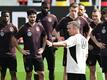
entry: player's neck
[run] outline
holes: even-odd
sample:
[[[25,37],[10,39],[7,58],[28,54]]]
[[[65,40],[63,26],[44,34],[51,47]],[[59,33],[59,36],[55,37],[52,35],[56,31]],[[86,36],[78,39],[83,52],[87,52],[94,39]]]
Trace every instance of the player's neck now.
[[[35,24],[35,21],[34,23],[28,22],[30,26],[31,25],[32,28]]]
[[[77,18],[76,16],[74,17],[71,15],[69,15],[70,18],[74,20]]]
[[[10,21],[8,21],[7,24],[10,24]]]

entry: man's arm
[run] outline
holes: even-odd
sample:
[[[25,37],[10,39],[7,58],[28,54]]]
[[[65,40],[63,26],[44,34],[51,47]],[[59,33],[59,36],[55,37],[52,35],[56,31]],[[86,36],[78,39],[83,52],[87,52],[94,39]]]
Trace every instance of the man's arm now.
[[[60,47],[66,47],[67,45],[66,41],[53,42],[51,42],[48,40],[47,39],[47,43],[49,46]]]
[[[25,55],[29,54],[29,53],[20,48],[15,37],[13,36],[12,35],[11,40],[12,47],[16,47],[19,52]]]
[[[105,48],[104,44],[100,42],[98,42],[95,36],[94,36],[91,32],[90,37],[97,46],[102,49],[103,48]]]
[[[42,48],[45,49],[47,37],[45,34],[45,37],[43,39],[43,43]]]
[[[54,30],[56,39],[59,41],[64,41],[64,37],[60,35],[60,31],[56,32],[58,31]]]
[[[38,51],[39,54],[42,54],[45,48],[46,44],[47,37],[46,34],[43,38],[43,39],[42,43],[43,41],[42,48],[41,47]]]
[[[92,29],[89,25],[89,31],[88,31],[86,39],[89,40],[90,39],[91,31],[92,33]]]

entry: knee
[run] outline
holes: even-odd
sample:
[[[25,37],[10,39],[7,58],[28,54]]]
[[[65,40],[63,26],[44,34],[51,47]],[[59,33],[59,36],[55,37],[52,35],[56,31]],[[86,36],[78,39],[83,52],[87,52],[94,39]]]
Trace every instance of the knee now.
[[[37,72],[38,76],[40,77],[44,77],[44,71],[41,71]]]
[[[90,72],[95,73],[96,69],[95,67],[90,67]]]
[[[26,76],[31,77],[32,76],[32,72],[26,72]]]

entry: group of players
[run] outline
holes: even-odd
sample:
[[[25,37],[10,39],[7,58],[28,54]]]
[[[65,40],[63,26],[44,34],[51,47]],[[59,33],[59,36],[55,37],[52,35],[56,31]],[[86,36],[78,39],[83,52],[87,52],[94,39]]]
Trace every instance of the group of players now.
[[[5,77],[7,68],[9,68],[11,76],[11,80],[17,80],[16,72],[17,72],[16,50],[16,47],[23,55],[24,66],[26,74],[26,80],[31,80],[33,67],[34,68],[35,74],[34,73],[35,80],[44,80],[44,68],[43,59],[46,58],[48,64],[49,76],[49,80],[55,80],[54,72],[55,68],[55,53],[56,49],[55,46],[64,46],[64,55],[63,59],[64,73],[64,80],[86,80],[85,75],[85,71],[84,71],[86,59],[87,57],[87,63],[90,69],[90,80],[96,80],[95,73],[95,66],[98,59],[98,61],[103,71],[105,74],[105,80],[107,80],[107,68],[106,61],[107,53],[106,55],[107,49],[106,45],[107,43],[107,27],[106,29],[107,21],[107,10],[102,11],[102,15],[101,14],[101,13],[98,9],[94,9],[92,12],[92,19],[88,17],[87,13],[86,15],[86,10],[84,5],[75,3],[70,4],[69,9],[69,13],[58,22],[57,17],[49,12],[50,8],[50,4],[47,2],[42,2],[41,9],[41,11],[38,15],[35,9],[28,9],[27,14],[28,22],[21,26],[21,27],[18,31],[16,28],[11,22],[10,24],[10,15],[9,11],[3,11],[1,12],[0,23],[0,64],[1,80],[5,80]],[[83,39],[81,42],[82,48],[82,49],[79,50],[80,52],[78,53],[78,47],[76,39],[77,38],[82,37],[80,35],[75,37],[75,35],[80,33],[87,39],[89,43],[88,54],[88,59],[87,56],[87,52],[83,56],[82,52],[85,47],[87,48],[87,46]],[[21,49],[18,45],[18,39],[22,37],[23,39],[24,49]],[[68,52],[67,46],[70,46],[70,50]],[[61,41],[61,43],[53,43],[57,41]],[[68,37],[72,37],[72,38],[67,41]],[[71,57],[69,59],[68,53],[69,52]],[[76,27],[72,27],[72,30],[70,30],[72,25]],[[51,41],[52,43],[50,47],[50,45]],[[101,19],[101,15],[102,17],[102,21]],[[72,41],[71,43],[68,41]]]

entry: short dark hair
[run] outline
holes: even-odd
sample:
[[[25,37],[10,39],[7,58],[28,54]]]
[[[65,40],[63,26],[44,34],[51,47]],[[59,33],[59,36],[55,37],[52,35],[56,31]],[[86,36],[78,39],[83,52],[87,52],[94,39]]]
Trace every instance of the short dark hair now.
[[[84,6],[85,8],[85,5],[81,3],[77,4],[80,6]]]
[[[41,4],[41,7],[44,8],[48,9],[49,7],[50,6],[47,6],[51,4],[47,1],[43,1]]]
[[[10,11],[8,10],[3,10],[1,13],[1,18],[3,15],[4,17],[6,13],[9,13],[10,15]]]
[[[47,1],[43,1],[41,5],[47,5],[49,3]]]
[[[72,3],[71,3],[69,8],[73,7],[74,8],[78,7],[78,3],[74,3],[76,2]]]
[[[28,16],[32,14],[37,14],[37,11],[34,9],[29,9],[27,12],[27,14]]]
[[[94,8],[92,12],[100,12],[100,10],[96,8],[95,9]]]

